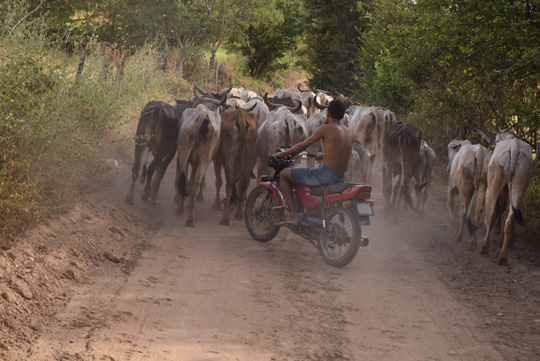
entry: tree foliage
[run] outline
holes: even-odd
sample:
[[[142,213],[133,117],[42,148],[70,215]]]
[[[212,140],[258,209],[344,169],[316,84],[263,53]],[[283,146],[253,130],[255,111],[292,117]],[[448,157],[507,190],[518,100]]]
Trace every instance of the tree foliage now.
[[[356,83],[359,75],[359,52],[362,45],[361,35],[365,30],[368,23],[368,10],[370,3],[353,0],[338,0],[334,1],[314,0],[305,0],[307,34],[305,41],[311,49],[308,68],[312,76],[310,82],[311,86],[343,93],[350,93],[357,87]]]
[[[370,28],[363,36],[364,46],[360,59],[363,76],[359,87],[369,101],[391,105],[403,114],[416,113],[438,132],[442,131],[448,137],[458,136],[465,137],[473,135],[477,129],[499,130],[504,127],[511,127],[520,135],[532,141],[540,124],[539,112],[540,50],[540,34],[535,7],[528,1],[429,0],[407,1],[377,0]]]
[[[302,5],[300,0],[276,0],[268,1],[253,14],[253,18],[237,29],[231,36],[229,47],[242,53],[247,59],[247,67],[251,76],[257,78],[270,75],[277,70],[285,68],[286,64],[279,61],[288,53],[295,50],[304,31]]]

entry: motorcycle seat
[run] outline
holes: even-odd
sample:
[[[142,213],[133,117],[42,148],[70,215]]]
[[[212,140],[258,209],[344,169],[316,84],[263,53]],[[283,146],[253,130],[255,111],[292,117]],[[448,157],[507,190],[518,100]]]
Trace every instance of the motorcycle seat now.
[[[328,194],[328,195],[333,194],[337,194],[341,193],[345,190],[354,186],[366,187],[365,191],[371,192],[371,187],[369,186],[362,185],[359,183],[338,183],[329,185]],[[311,195],[322,196],[325,194],[326,189],[328,185],[322,185],[316,186],[310,188]]]

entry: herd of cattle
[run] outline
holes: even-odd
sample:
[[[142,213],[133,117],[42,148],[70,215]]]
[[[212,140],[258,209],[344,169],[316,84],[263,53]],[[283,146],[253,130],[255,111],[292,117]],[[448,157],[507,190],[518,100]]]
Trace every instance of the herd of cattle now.
[[[346,177],[348,182],[371,183],[373,165],[376,159],[381,159],[383,171],[384,212],[398,222],[403,200],[422,217],[431,185],[436,159],[435,153],[422,138],[422,131],[411,125],[396,121],[396,114],[387,108],[361,106],[342,96],[334,97],[325,91],[298,88],[298,92],[290,89],[275,89],[272,99],[259,90],[258,94],[240,87],[231,87],[217,94],[208,92],[194,84],[193,97],[188,100],[177,100],[174,106],[162,101],[150,101],[141,112],[135,139],[135,160],[132,170],[132,182],[127,198],[128,203],[133,204],[135,183],[139,177],[145,150],[147,154],[140,182],[146,182],[142,195],[143,200],[155,204],[160,183],[170,162],[178,153],[175,183],[177,213],[182,214],[186,197],[189,211],[185,222],[186,226],[194,226],[195,200],[200,192],[206,170],[213,162],[216,178],[216,196],[213,208],[221,208],[220,189],[223,184],[222,167],[225,175],[226,196],[223,216],[220,223],[228,226],[231,206],[237,204],[235,218],[241,220],[248,187],[256,168],[259,176],[268,173],[267,157],[281,146],[295,144],[305,139],[324,123],[329,102],[335,98],[343,100],[349,107],[342,122],[350,129],[353,140],[353,148]],[[533,164],[531,147],[507,129],[498,133],[493,154],[480,144],[473,145],[467,140],[453,140],[448,146],[448,210],[452,219],[454,195],[459,194],[461,204],[459,228],[455,240],[461,240],[466,222],[471,234],[471,248],[476,249],[476,232],[484,206],[487,231],[482,244],[481,253],[488,253],[490,237],[494,229],[499,229],[501,247],[498,264],[506,263],[508,242],[512,238],[515,221],[522,222],[519,206],[532,175]],[[477,200],[473,219],[469,216],[474,193]],[[308,150],[314,153],[323,150],[322,145],[315,143]],[[409,190],[414,186],[416,194],[416,206],[412,200]],[[145,166],[150,152],[153,156],[152,162]],[[397,175],[398,179],[393,187],[392,182]]]

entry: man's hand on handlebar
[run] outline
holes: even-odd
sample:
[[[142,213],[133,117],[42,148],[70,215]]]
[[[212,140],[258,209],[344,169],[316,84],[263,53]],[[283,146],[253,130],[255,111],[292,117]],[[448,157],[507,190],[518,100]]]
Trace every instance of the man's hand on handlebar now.
[[[285,153],[287,152],[279,152],[275,154],[275,158],[278,159],[285,159],[289,156],[286,154]]]

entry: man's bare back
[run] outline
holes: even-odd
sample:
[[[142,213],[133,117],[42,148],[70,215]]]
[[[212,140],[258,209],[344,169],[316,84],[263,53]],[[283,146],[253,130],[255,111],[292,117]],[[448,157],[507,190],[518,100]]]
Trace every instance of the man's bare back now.
[[[324,151],[323,156],[323,163],[329,168],[341,172],[346,172],[347,170],[352,147],[352,139],[348,128],[343,125],[339,122],[331,122],[333,123],[323,125],[316,130],[321,130]]]

